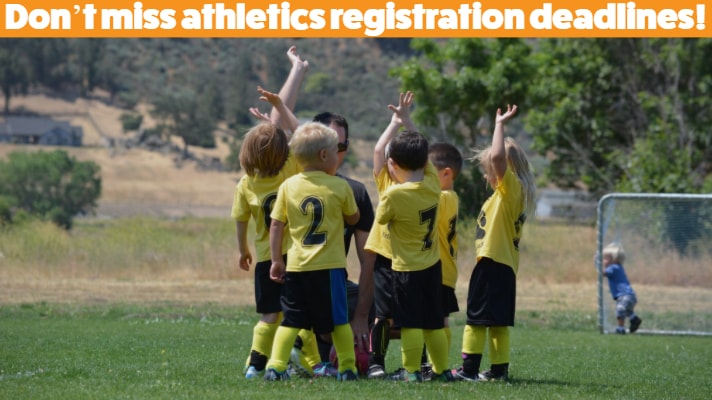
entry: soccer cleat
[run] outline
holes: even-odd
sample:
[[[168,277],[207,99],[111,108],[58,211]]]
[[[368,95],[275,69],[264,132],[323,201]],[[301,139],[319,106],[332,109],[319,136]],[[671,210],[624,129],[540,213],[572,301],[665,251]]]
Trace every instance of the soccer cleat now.
[[[378,364],[373,364],[369,366],[367,375],[368,379],[382,379],[386,377],[386,373],[385,372],[384,367]]]
[[[435,375],[431,365],[428,363],[422,363],[421,366],[421,374],[423,381],[430,381],[433,376]]]
[[[340,381],[354,381],[358,380],[358,376],[357,373],[351,370],[348,370],[342,373],[340,371],[337,376],[337,380]]]
[[[245,378],[248,379],[260,378],[261,377],[265,374],[265,370],[257,370],[255,366],[250,365],[246,370],[245,374]]]
[[[279,372],[277,371],[273,368],[268,368],[264,375],[264,380],[267,381],[280,381],[289,380],[290,378],[289,372],[285,370],[284,372]]]
[[[404,368],[400,368],[389,377],[391,381],[399,381],[412,383],[417,382],[424,382],[420,371],[415,372],[411,373]]]
[[[626,333],[625,328],[621,327],[617,327],[615,333],[618,334],[625,335]]]
[[[476,374],[470,374],[466,373],[462,367],[459,368],[451,371],[451,375],[455,381],[463,381],[476,382],[481,380],[479,374],[475,373]]]
[[[458,380],[453,374],[451,370],[446,370],[441,374],[436,374],[431,368],[431,376],[428,380],[435,382],[451,382],[456,381]],[[425,381],[425,377],[423,380]]]
[[[482,372],[478,375],[480,380],[487,381],[501,381],[505,382],[508,381],[508,372],[505,371],[500,373],[495,373],[491,371],[493,370],[488,370]]]
[[[314,369],[314,377],[338,377],[339,375],[337,368],[330,362],[320,362]]]
[[[629,327],[630,333],[633,333],[637,331],[640,326],[642,322],[642,319],[637,316],[634,317],[634,318],[630,320],[630,329]]]
[[[301,351],[298,349],[293,347],[290,354],[289,365],[298,376],[308,378],[312,377],[312,370],[304,366],[301,361]]]

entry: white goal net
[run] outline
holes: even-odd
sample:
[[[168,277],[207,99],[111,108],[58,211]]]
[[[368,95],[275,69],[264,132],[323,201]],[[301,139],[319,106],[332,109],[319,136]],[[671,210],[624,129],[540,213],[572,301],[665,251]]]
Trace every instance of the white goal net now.
[[[597,204],[597,256],[594,261],[598,272],[599,327],[602,333],[614,333],[616,326],[615,303],[609,290],[607,278],[603,275],[601,254],[604,247],[613,242],[620,244],[625,251],[624,268],[637,297],[636,313],[643,321],[637,333],[701,335],[712,335],[712,194],[702,195],[670,194],[634,194],[614,193],[603,196]],[[630,325],[626,319],[626,329]]]

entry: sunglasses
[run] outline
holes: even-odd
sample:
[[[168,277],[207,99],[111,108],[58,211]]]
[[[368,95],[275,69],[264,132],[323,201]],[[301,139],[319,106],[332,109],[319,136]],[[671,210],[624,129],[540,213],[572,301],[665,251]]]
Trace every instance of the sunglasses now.
[[[349,142],[347,139],[345,142],[341,143],[342,142],[337,143],[337,146],[338,152],[344,152],[348,149],[349,143]]]

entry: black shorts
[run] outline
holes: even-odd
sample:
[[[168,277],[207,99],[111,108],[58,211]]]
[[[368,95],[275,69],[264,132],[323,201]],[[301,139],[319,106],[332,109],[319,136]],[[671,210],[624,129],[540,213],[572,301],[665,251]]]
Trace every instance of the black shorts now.
[[[254,292],[255,296],[256,312],[262,314],[268,314],[282,312],[280,300],[284,285],[276,282],[270,279],[270,274],[271,260],[256,262],[254,280]]]
[[[439,329],[444,328],[444,318],[442,302],[442,279],[441,262],[437,261],[434,265],[424,270],[408,272],[393,271],[395,307],[394,314],[394,324],[402,328]]]
[[[392,260],[385,257],[377,253],[374,263],[374,300],[376,316],[380,320],[393,318],[394,303],[393,292],[393,279]]]
[[[467,303],[467,324],[483,326],[514,326],[514,322],[516,298],[516,277],[512,268],[488,258],[482,258],[478,262],[472,272],[469,284]]]
[[[287,272],[285,277],[284,294],[281,301],[284,318],[282,322],[283,326],[305,329],[313,329],[316,334],[328,333],[333,332],[335,326],[348,323],[348,313],[346,283],[346,268],[299,272]]]
[[[455,293],[455,289],[451,287],[446,285],[442,285],[442,302],[444,317],[448,317],[452,313],[460,311],[457,298]]]

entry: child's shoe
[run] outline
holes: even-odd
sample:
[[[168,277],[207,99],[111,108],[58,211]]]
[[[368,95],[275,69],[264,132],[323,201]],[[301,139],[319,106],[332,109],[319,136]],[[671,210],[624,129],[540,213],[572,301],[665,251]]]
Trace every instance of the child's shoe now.
[[[405,368],[399,368],[395,373],[390,376],[390,380],[396,381],[400,381],[412,383],[417,382],[423,382],[422,376],[420,371],[415,371],[417,372],[409,373]]]
[[[245,373],[245,377],[246,379],[250,379],[259,378],[264,376],[265,372],[264,370],[259,370],[254,366],[250,365],[247,369]]]
[[[491,370],[487,370],[482,372],[478,375],[481,380],[486,381],[504,381],[504,382],[508,381],[508,373],[506,370],[502,372],[496,373]]]
[[[626,331],[624,327],[617,327],[616,330],[616,334],[620,334],[622,335],[626,334]]]
[[[466,373],[462,367],[459,368],[451,371],[451,375],[454,379],[455,380],[463,381],[476,382],[481,380],[478,374],[477,373],[473,374],[470,374]]]
[[[308,378],[312,376],[311,368],[308,368],[303,365],[301,361],[301,351],[295,347],[293,347],[290,354],[289,365],[298,376]]]
[[[279,372],[274,369],[275,368],[268,368],[264,375],[264,380],[267,381],[278,381],[289,380],[290,378],[289,372],[286,370],[283,372]]]
[[[320,362],[314,369],[314,377],[338,377],[339,374],[337,369],[332,363],[327,361],[328,362]]]
[[[358,380],[358,376],[355,372],[351,370],[348,370],[342,373],[340,371],[337,376],[337,380],[340,381],[354,381]]]
[[[633,333],[637,331],[640,326],[642,322],[642,319],[637,316],[634,317],[634,318],[630,320],[630,329],[629,327],[630,333]]]
[[[367,375],[368,379],[382,379],[386,377],[386,374],[383,366],[378,364],[373,364],[369,366]]]

